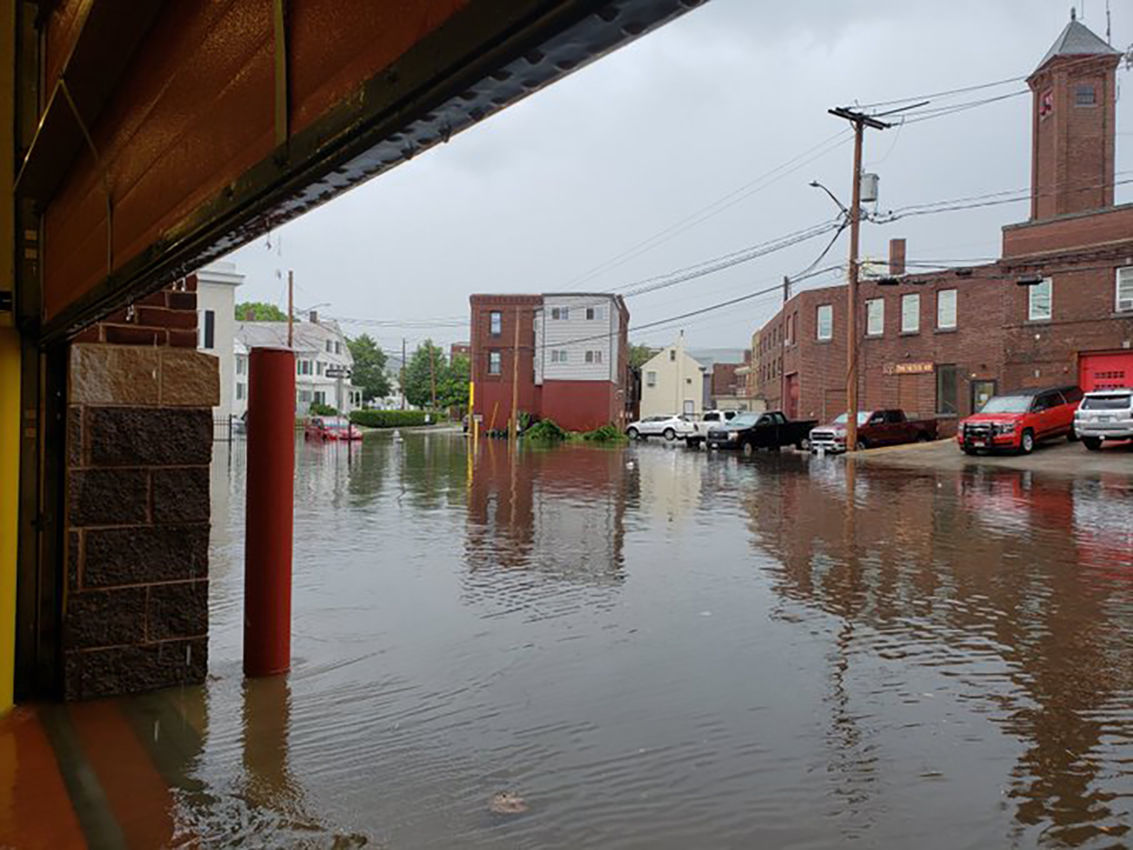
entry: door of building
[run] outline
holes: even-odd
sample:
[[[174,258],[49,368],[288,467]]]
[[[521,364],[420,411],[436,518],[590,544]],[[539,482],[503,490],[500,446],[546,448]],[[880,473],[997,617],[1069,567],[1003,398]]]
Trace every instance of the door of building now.
[[[971,382],[971,413],[975,414],[980,411],[986,402],[997,393],[997,380],[975,380]]]
[[[788,419],[793,420],[797,417],[799,394],[799,386],[798,373],[793,373],[785,376],[784,413]]]
[[[1133,386],[1133,350],[1107,353],[1090,353],[1080,355],[1079,384],[1081,389],[1088,392],[1097,389],[1104,389]]]

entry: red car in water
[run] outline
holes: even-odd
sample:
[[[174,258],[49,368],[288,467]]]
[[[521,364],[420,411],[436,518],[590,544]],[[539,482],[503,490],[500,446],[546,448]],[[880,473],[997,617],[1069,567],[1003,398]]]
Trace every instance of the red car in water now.
[[[961,421],[957,430],[957,442],[964,453],[973,454],[983,451],[1005,450],[1029,454],[1041,440],[1059,437],[1074,439],[1074,414],[1084,394],[1076,385],[1041,389],[1025,389],[991,398],[979,412]]]
[[[305,438],[324,441],[339,440],[362,440],[362,435],[361,431],[344,418],[338,417],[315,416],[308,419],[305,430]]]

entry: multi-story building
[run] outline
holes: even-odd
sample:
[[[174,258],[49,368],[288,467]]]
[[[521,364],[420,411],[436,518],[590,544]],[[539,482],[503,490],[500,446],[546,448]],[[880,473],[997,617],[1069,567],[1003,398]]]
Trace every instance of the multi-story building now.
[[[244,282],[244,276],[236,271],[235,263],[228,261],[216,261],[196,272],[197,281],[198,350],[217,357],[218,361],[221,391],[218,405],[213,408],[214,420],[221,421],[227,420],[233,412],[235,396],[235,365],[234,346],[235,320],[235,289]]]
[[[292,347],[296,353],[296,413],[301,416],[306,415],[311,405],[316,403],[333,407],[344,415],[361,406],[361,390],[351,383],[350,377],[353,361],[346,339],[336,321],[319,318],[316,312],[311,311],[307,321],[294,321],[292,333]],[[283,321],[246,321],[236,323],[235,339],[234,398],[233,414],[240,417],[247,408],[248,356],[252,348],[259,346],[287,346],[287,323]]]
[[[891,241],[889,276],[862,282],[857,299],[859,399],[862,408],[899,406],[909,412],[954,420],[978,409],[990,395],[1013,388],[1078,382],[1084,389],[1113,384],[1133,384],[1133,204],[1114,206],[1115,72],[1120,54],[1073,18],[1027,81],[1033,93],[1031,218],[1003,228],[1001,260],[993,264],[906,275],[904,240]],[[827,419],[846,409],[846,288],[838,286],[802,292],[790,299],[753,339],[752,371],[757,394],[791,416]]]
[[[704,410],[707,368],[686,351],[683,330],[673,344],[663,348],[641,367],[642,381],[640,411],[641,417],[672,414],[682,414],[699,417]]]
[[[587,431],[611,423],[621,426],[625,419],[629,381],[628,336],[629,313],[621,297],[600,293],[558,293],[541,295],[471,295],[471,354],[473,393],[473,413],[487,430],[503,428],[511,417],[513,392],[519,411],[553,421],[569,430]]]

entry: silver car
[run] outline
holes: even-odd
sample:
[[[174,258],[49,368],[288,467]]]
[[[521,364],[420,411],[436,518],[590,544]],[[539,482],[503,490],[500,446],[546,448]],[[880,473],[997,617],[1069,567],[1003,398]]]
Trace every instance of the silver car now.
[[[1104,440],[1124,440],[1133,439],[1133,388],[1116,388],[1104,390],[1096,390],[1085,394],[1075,414],[1074,427],[1076,434],[1088,450],[1099,450]]]

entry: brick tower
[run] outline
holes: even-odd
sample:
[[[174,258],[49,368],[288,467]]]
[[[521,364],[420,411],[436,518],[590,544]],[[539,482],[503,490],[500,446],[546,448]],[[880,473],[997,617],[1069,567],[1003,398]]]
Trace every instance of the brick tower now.
[[[1041,220],[1060,215],[1098,209],[1113,205],[1115,130],[1115,73],[1121,54],[1079,22],[1073,9],[1071,19],[1028,80],[1033,96],[1031,220]]]

